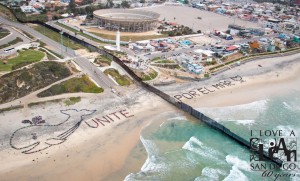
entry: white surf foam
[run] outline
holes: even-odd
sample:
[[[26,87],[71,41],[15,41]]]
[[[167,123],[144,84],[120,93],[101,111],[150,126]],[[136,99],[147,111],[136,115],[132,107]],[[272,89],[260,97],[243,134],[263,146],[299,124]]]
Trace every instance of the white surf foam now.
[[[183,146],[182,149],[187,150],[188,150],[201,156],[204,158],[208,158],[211,159],[215,161],[219,161],[218,156],[221,156],[221,153],[209,147],[204,145],[201,141],[196,138],[197,137],[192,136]]]
[[[255,120],[250,120],[247,119],[243,120],[227,120],[228,122],[232,122],[230,121],[234,122],[239,125],[245,125],[243,126],[249,125],[253,125],[255,122]]]
[[[249,165],[246,161],[242,160],[235,156],[231,155],[227,155],[226,158],[226,162],[233,165],[231,169],[229,175],[222,181],[248,181],[247,176],[243,174],[241,170],[247,171],[250,172],[251,170]]]
[[[222,181],[248,181],[247,177],[235,166],[233,166],[232,169],[231,168],[229,175]]]
[[[300,111],[300,108],[298,104],[295,105],[295,104],[284,102],[282,102],[285,108],[286,108],[292,111]]]
[[[216,181],[220,180],[220,176],[223,175],[225,176],[226,174],[226,172],[220,169],[211,168],[209,167],[204,167],[206,168],[202,169],[202,173],[201,176],[197,177],[194,181]]]
[[[249,163],[246,161],[242,160],[235,156],[231,155],[227,155],[226,158],[226,162],[233,165],[234,166],[235,166],[239,169],[246,170],[244,171],[249,171],[249,172],[251,171]]]
[[[249,120],[255,120],[255,119],[258,115],[266,110],[268,106],[267,107],[268,100],[259,100],[261,101],[256,101],[251,103],[238,105],[225,107],[207,108],[200,108],[196,109],[198,110],[209,116],[214,118],[218,118],[217,121],[229,121],[237,119],[240,120],[244,120],[242,119]]]

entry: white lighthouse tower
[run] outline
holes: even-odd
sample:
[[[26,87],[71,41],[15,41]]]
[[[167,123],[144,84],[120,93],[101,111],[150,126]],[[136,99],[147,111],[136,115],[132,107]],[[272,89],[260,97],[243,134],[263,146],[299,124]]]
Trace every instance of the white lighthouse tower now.
[[[120,51],[120,31],[118,30],[116,34],[116,45],[117,51]]]

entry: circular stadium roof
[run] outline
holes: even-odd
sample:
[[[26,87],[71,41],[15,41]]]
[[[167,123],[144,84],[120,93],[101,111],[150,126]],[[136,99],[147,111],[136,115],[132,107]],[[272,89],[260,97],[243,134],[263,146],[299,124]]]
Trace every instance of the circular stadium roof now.
[[[138,10],[134,9],[135,10],[123,9],[105,9],[103,10],[97,10],[93,12],[93,13],[95,17],[109,20],[122,21],[128,21],[149,21],[156,20],[158,19],[160,15],[157,13],[149,11],[142,10]]]

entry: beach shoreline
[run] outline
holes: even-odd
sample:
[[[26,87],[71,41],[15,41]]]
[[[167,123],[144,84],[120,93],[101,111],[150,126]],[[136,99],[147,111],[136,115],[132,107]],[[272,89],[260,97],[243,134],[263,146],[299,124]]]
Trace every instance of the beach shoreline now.
[[[128,97],[118,98],[109,94],[107,95],[84,98],[81,102],[71,107],[78,109],[93,109],[97,108],[97,114],[93,115],[89,119],[102,116],[118,110],[127,110],[134,116],[127,119],[118,120],[110,124],[101,127],[101,129],[91,128],[84,124],[63,144],[59,145],[41,153],[29,154],[30,155],[23,154],[18,150],[12,149],[8,144],[12,132],[22,126],[21,119],[15,119],[23,116],[22,112],[12,111],[0,115],[2,129],[0,133],[2,137],[1,141],[0,158],[5,164],[0,167],[0,180],[97,180],[107,180],[123,178],[131,172],[138,172],[146,156],[138,163],[130,168],[134,170],[125,169],[127,159],[133,155],[132,151],[140,142],[140,134],[143,129],[147,129],[147,125],[154,121],[166,121],[174,112],[184,114],[184,113],[160,98],[142,89],[138,90],[136,89],[128,92]],[[217,83],[221,80],[225,80],[233,76],[240,75],[246,82],[241,83],[227,88],[223,88],[208,95],[203,95],[193,99],[182,100],[196,108],[221,107],[243,104],[284,94],[295,91],[300,91],[300,62],[295,61],[300,55],[292,55],[292,56],[274,59],[278,62],[267,59],[251,62],[232,69],[203,82],[184,84],[159,88],[173,96],[177,94]],[[40,107],[29,108],[30,117],[46,110],[45,117],[49,118],[62,119],[62,117],[56,112],[62,109],[66,109],[66,107],[60,103],[53,103]],[[258,68],[258,64],[263,66]],[[114,176],[117,172],[118,176]]]

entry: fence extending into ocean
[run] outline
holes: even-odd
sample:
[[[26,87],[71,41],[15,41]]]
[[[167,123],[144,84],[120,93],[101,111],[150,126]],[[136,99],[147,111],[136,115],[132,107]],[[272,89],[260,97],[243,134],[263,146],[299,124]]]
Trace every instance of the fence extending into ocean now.
[[[135,74],[128,66],[124,64],[124,62],[114,55],[106,51],[88,43],[75,37],[71,35],[67,35],[68,37],[86,47],[90,50],[105,55],[109,58],[111,59],[124,69],[134,80],[136,83],[140,85],[147,90],[155,94],[176,107],[188,113],[200,121],[202,121],[211,127],[219,131],[240,144],[250,149],[251,147],[250,142],[241,137],[230,130],[216,121],[200,112],[189,105],[182,102],[177,101],[175,98],[148,84],[142,81],[142,79]],[[281,166],[283,162],[281,160],[274,158],[269,158],[268,154],[264,151],[264,156],[269,159],[275,163]],[[43,23],[38,23],[45,26],[57,32],[57,31],[61,31],[47,24]]]
[[[64,31],[63,36],[67,37],[89,49],[91,51],[97,52],[106,56],[111,59],[124,69],[134,80],[137,84],[160,97],[169,103],[182,110],[183,111],[188,113],[200,121],[202,121],[211,127],[217,130],[226,135],[233,140],[237,142],[241,145],[246,147],[250,149],[254,145],[250,145],[250,142],[241,137],[230,130],[216,121],[200,112],[189,105],[182,102],[178,101],[173,97],[150,85],[142,81],[142,79],[135,74],[129,67],[124,64],[124,62],[114,55],[89,43],[86,42],[72,35],[65,32]],[[37,21],[27,22],[41,25],[46,27],[56,32],[61,32],[61,30],[48,24],[41,22]],[[270,158],[268,154],[264,151],[264,156],[275,163],[281,166],[283,164],[282,160],[275,158]],[[14,12],[9,9],[12,13]],[[23,23],[25,22],[19,21]]]

